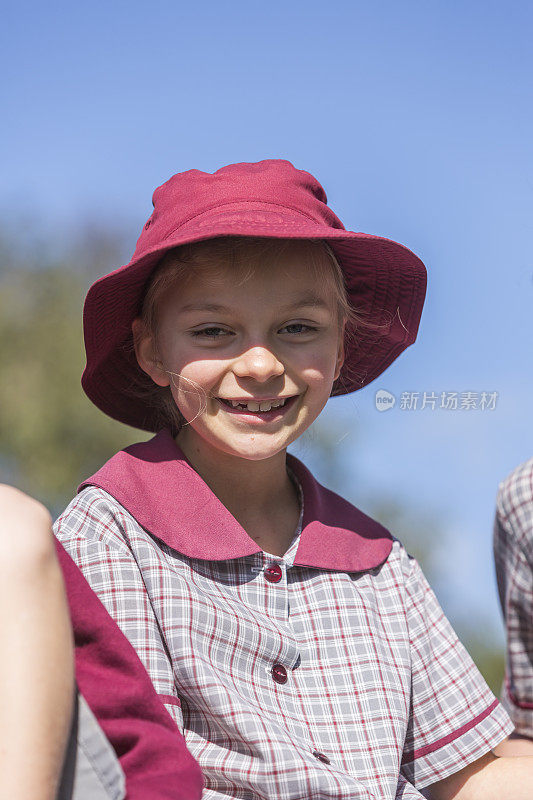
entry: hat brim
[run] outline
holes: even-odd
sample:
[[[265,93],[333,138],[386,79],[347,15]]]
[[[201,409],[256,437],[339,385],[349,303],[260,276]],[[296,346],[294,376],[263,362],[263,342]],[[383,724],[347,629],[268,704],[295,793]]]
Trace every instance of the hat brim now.
[[[332,387],[331,396],[346,394],[362,388],[374,380],[416,339],[426,291],[427,277],[424,263],[408,248],[387,238],[320,224],[294,209],[277,210],[269,204],[254,202],[243,212],[241,202],[197,215],[161,242],[136,254],[128,264],[97,280],[89,289],[84,306],[84,330],[87,364],[82,377],[82,388],[97,407],[111,417],[135,428],[156,432],[160,426],[155,416],[142,400],[127,395],[127,388],[137,382],[140,372],[132,346],[131,322],[139,315],[144,288],[154,268],[167,251],[181,245],[221,236],[245,236],[299,239],[321,239],[328,242],[344,272],[349,302],[372,323],[345,337],[345,360],[339,376]]]

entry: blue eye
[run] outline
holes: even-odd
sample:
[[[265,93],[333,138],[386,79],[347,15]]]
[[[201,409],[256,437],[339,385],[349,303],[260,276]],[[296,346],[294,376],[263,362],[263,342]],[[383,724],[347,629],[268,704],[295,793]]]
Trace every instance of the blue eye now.
[[[215,332],[221,332],[224,334],[232,335],[232,332],[224,329],[218,326],[212,326],[190,332],[193,337],[205,337],[214,340],[221,337]],[[317,331],[317,328],[303,323],[294,323],[284,326],[279,330],[287,330],[291,328],[295,328],[306,329],[293,332],[297,335],[301,333],[304,333]]]
[[[211,339],[220,338],[218,337],[206,332],[211,331],[222,331],[228,333],[228,332],[221,328],[217,326],[208,327],[203,329],[191,332],[192,336],[196,337],[204,335],[208,338],[213,338]]]
[[[317,329],[316,327],[310,326],[303,323],[294,323],[284,326],[285,329],[297,327],[301,328],[305,328],[308,330],[306,331],[299,331],[304,333],[310,331],[316,331]]]

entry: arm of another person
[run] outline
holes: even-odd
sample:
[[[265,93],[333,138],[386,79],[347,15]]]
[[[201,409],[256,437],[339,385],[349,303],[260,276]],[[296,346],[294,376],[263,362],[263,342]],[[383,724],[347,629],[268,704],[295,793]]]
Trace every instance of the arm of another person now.
[[[494,753],[498,756],[502,757],[513,756],[533,756],[533,739],[512,732],[508,738],[494,748]]]
[[[497,757],[491,752],[454,774],[424,789],[423,793],[428,800],[530,800],[533,796],[533,756]]]
[[[58,555],[65,577],[76,642],[76,676],[79,687],[118,756],[125,775],[128,800],[199,800],[203,783],[200,768],[187,749],[180,728],[182,723],[179,701],[175,692],[172,669],[160,635],[156,619],[137,564],[121,533],[123,523],[128,523],[115,500],[89,488],[75,498],[55,525]],[[157,685],[151,680],[145,666],[153,670]]]
[[[73,638],[63,576],[56,557],[51,517],[44,506],[13,487],[0,484],[0,611],[2,622],[0,669],[0,797],[12,800],[52,800],[56,796],[70,728],[75,694]]]

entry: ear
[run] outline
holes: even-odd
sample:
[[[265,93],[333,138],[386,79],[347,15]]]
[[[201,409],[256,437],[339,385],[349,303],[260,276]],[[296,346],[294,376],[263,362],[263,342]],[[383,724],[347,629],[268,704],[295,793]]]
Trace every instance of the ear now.
[[[170,382],[163,368],[163,365],[158,356],[156,349],[153,335],[147,331],[141,319],[137,318],[132,321],[132,331],[137,361],[141,369],[159,386],[169,386]]]
[[[339,338],[339,344],[337,354],[335,370],[334,379],[335,381],[339,377],[342,367],[344,363],[345,356],[344,347],[344,327],[343,325],[342,334]]]

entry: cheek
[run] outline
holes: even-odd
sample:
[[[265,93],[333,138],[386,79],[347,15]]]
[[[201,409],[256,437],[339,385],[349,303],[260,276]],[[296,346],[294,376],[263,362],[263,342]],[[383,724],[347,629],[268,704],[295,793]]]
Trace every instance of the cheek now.
[[[188,359],[181,353],[181,359],[176,359],[174,370],[185,379],[180,383],[179,378],[175,377],[175,381],[178,389],[185,389],[192,385],[188,382],[193,382],[208,391],[215,387],[219,381],[223,370],[220,363],[213,359],[209,360],[205,359],[199,360]]]
[[[317,392],[325,392],[328,396],[334,379],[335,367],[335,362],[329,357],[323,357],[322,359],[316,358],[308,365],[299,371],[301,378],[310,390]]]
[[[318,383],[328,380],[334,376],[337,357],[338,340],[331,338],[320,346],[310,352],[304,353],[299,361],[299,369],[305,376],[309,382]]]

